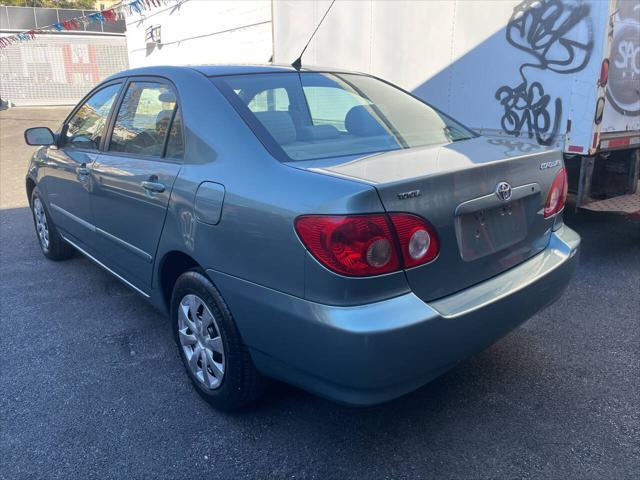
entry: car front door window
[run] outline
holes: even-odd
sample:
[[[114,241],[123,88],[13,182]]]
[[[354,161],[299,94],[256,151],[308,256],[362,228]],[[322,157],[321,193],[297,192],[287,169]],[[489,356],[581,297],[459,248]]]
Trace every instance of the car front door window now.
[[[103,135],[110,110],[121,86],[120,84],[115,84],[105,87],[92,95],[75,113],[66,125],[63,136],[63,146],[80,149],[98,150]]]

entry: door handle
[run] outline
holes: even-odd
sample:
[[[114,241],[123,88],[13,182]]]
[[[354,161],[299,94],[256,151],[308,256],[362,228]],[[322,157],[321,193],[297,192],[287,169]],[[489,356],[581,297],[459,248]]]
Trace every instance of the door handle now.
[[[165,190],[165,185],[161,183],[148,181],[145,181],[141,182],[142,187],[149,192],[160,193],[164,192]]]

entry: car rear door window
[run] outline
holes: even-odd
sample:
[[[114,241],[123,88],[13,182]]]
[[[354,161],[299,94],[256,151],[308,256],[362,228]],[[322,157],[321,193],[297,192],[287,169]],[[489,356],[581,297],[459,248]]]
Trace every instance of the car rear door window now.
[[[108,150],[114,152],[119,152],[147,156],[162,156],[166,136],[177,104],[175,96],[171,88],[166,84],[155,82],[131,82],[120,106],[116,119]]]
[[[99,90],[95,93],[78,109],[65,126],[63,134],[63,146],[74,148],[98,150],[105,129],[106,121],[114,101],[121,87],[121,84],[114,84],[105,87]]]

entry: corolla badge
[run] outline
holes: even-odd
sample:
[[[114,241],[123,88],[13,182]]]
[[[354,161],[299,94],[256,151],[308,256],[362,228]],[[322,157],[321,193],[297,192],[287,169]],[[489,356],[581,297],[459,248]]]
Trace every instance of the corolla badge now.
[[[398,199],[403,200],[414,198],[421,196],[421,191],[418,189],[410,191],[398,193],[397,195]]]
[[[512,188],[510,184],[506,182],[499,182],[496,187],[495,192],[499,199],[504,200],[502,201],[507,201],[511,198],[512,192]]]
[[[540,164],[540,170],[543,170],[556,167],[559,166],[561,166],[561,160],[556,160],[554,161],[544,162]]]

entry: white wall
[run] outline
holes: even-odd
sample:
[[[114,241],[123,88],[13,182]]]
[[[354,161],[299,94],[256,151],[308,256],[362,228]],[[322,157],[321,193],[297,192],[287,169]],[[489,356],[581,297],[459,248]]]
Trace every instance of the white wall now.
[[[127,38],[130,68],[143,66],[167,64],[174,65],[217,63],[267,63],[272,55],[271,0],[242,1],[222,0],[186,0],[181,3],[151,10],[139,17],[132,17],[127,20]],[[161,25],[161,45],[147,45],[145,38],[145,30],[152,25]]]
[[[515,9],[522,5],[545,7],[547,19],[554,6],[547,0],[497,0],[391,1],[375,0],[359,1],[337,0],[305,54],[303,64],[326,65],[371,73],[391,81],[416,94],[470,126],[488,133],[501,132],[505,121],[507,130],[517,129],[509,123],[526,121],[519,130],[526,136],[531,129],[534,139],[536,131],[544,139],[556,134],[550,144],[564,146],[567,120],[572,119],[571,135],[566,141],[586,147],[590,144],[597,92],[596,83],[599,73],[608,16],[609,2],[599,0],[588,0],[583,3],[573,0],[561,0],[562,16],[553,27],[531,14],[527,21],[528,34],[533,22],[555,34],[559,25],[576,9],[585,8],[585,15],[562,38],[587,43],[592,40],[587,63],[572,73],[564,72],[569,66],[552,65],[537,58],[542,49],[532,52],[526,36],[518,38],[516,29],[507,29]],[[288,64],[296,58],[315,27],[330,4],[330,0],[298,1],[275,0],[273,9],[275,61]],[[523,109],[509,107],[508,112],[495,95],[501,87],[515,89],[524,83],[520,70],[523,64],[527,93],[535,93],[529,106]],[[570,54],[557,40],[545,55],[551,59],[567,59]],[[576,50],[571,66],[577,66],[584,52]],[[546,129],[542,124],[546,114],[551,122]],[[539,125],[528,128],[526,119]],[[526,100],[521,96],[517,101],[520,107]],[[509,30],[513,41],[506,41]],[[544,87],[541,93],[535,82]]]

